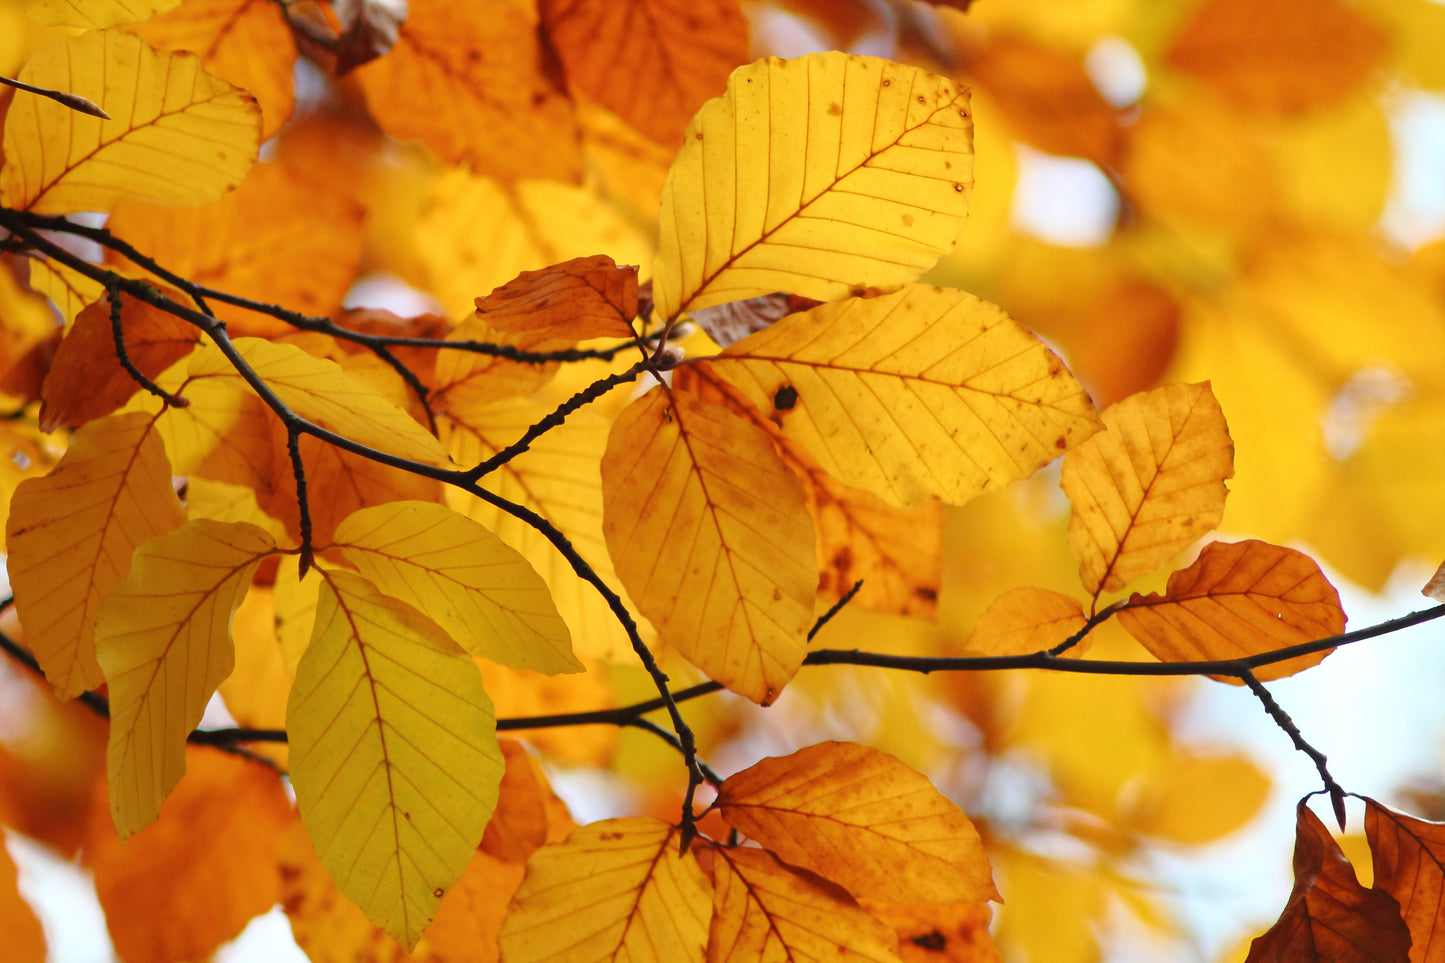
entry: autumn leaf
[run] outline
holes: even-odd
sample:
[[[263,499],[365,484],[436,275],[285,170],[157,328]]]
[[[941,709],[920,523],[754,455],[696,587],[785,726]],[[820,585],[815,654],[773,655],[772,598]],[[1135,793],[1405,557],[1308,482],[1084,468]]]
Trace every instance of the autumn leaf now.
[[[44,933],[34,911],[18,891],[16,867],[7,850],[0,845],[0,927],[7,935],[7,952],[14,963],[43,963],[46,959],[46,941]]]
[[[1308,796],[1299,803],[1294,861],[1295,886],[1285,909],[1272,928],[1253,942],[1246,963],[1297,963],[1326,959],[1339,963],[1405,963],[1409,958],[1411,936],[1400,916],[1400,904],[1382,888],[1366,889],[1358,883],[1353,869],[1325,827],[1306,806]]]
[[[660,637],[725,686],[763,705],[771,703],[802,664],[817,582],[814,527],[806,511],[801,485],[779,459],[763,433],[721,406],[658,387],[628,407],[614,424],[602,462],[604,533],[619,577],[640,610],[658,629]]]
[[[111,806],[116,829],[123,840],[155,821],[165,797],[184,775],[186,737],[201,720],[209,700],[235,665],[229,625],[258,563],[277,546],[268,534],[252,525],[219,523],[199,518],[168,534],[149,539],[136,550],[129,574],[106,595],[95,626],[95,653],[109,686],[111,717],[108,763]]]
[[[993,656],[1022,655],[1052,649],[1061,644],[1085,627],[1086,619],[1080,601],[1063,594],[1035,587],[1019,587],[1007,591],[994,600],[982,614],[964,647],[966,654]],[[1086,637],[1068,651],[1071,656],[1087,650],[1090,640]]]
[[[301,816],[323,862],[342,893],[407,949],[413,948],[434,916],[444,893],[461,876],[495,806],[503,764],[495,739],[495,716],[475,668],[431,620],[410,607],[381,595],[365,579],[344,571],[324,572],[311,643],[299,661],[287,713],[292,779]]]
[[[103,285],[56,261],[32,259],[29,264],[31,289],[49,298],[59,313],[64,324],[69,325],[84,308],[94,303],[102,297],[105,290]]]
[[[1445,603],[1445,562],[1442,562],[1434,574],[1421,591],[1423,595],[1436,601]]]
[[[148,19],[175,6],[181,0],[85,0],[81,3],[74,0],[20,0],[20,6],[31,16],[49,25],[80,28],[105,28]]]
[[[119,31],[101,30],[62,40],[34,55],[18,76],[24,83],[76,92],[101,106],[113,120],[83,117],[48,99],[20,93],[6,116],[4,130],[4,167],[0,171],[0,200],[7,206],[42,213],[112,210],[121,200],[140,199],[172,204],[194,204],[214,199],[238,185],[254,160],[259,142],[259,110],[250,95],[206,73],[192,54],[153,52],[141,39]]]
[[[477,409],[500,400],[530,395],[550,380],[557,371],[557,362],[535,363],[515,361],[496,354],[458,350],[441,350],[430,385],[429,402],[437,413],[448,415],[463,423],[474,420]],[[481,314],[475,314],[460,324],[447,336],[447,340],[469,341],[506,345],[526,350],[566,347],[558,342],[538,342],[532,333],[507,333],[494,328]]]
[[[661,241],[653,272],[655,317],[667,321],[680,312],[783,290],[826,301],[871,287],[890,288],[913,281],[954,245],[964,219],[973,178],[972,131],[967,92],[951,81],[913,67],[831,51],[788,61],[771,58],[740,69],[730,77],[726,94],[707,103],[688,126],[662,195],[660,219]]]
[[[1233,475],[1233,449],[1222,411],[1206,383],[1197,385],[1169,385],[1130,397],[1103,412],[1104,429],[1065,456],[1060,484],[1073,506],[1069,531],[1069,544],[1079,562],[1081,582],[1092,594],[1120,591],[1130,582],[1164,567],[1168,561],[1219,524],[1227,491],[1223,481]]]
[[[539,848],[528,862],[526,876],[503,923],[500,944],[503,958],[510,963],[559,959],[625,959],[658,963],[701,959],[712,909],[711,889],[693,854],[680,855],[676,828],[653,818],[612,819],[578,828],[562,843]]]
[[[817,306],[820,302],[781,292],[769,294],[693,310],[689,312],[689,318],[700,326],[719,347],[725,348],[793,313]]]
[[[338,0],[334,7],[340,26],[336,51],[336,73],[342,75],[389,52],[397,43],[399,25],[407,20],[407,0]]]
[[[864,899],[861,904],[871,914],[894,929],[898,936],[899,954],[904,963],[1001,963],[1000,955],[990,936],[988,928],[993,914],[987,901],[979,901],[939,906],[915,903],[892,903]]]
[[[1088,397],[1054,353],[1001,310],[966,293],[913,284],[898,293],[872,299],[851,299],[792,315],[735,344],[721,354],[697,361],[739,388],[755,406],[781,420],[783,435],[806,449],[830,473],[895,505],[908,507],[933,496],[958,505],[983,492],[1028,475],[1092,433],[1098,422]]]
[[[1346,619],[1337,593],[1312,559],[1294,550],[1254,540],[1233,543],[1215,542],[1207,544],[1194,564],[1171,575],[1164,595],[1135,593],[1117,615],[1121,624],[1161,661],[1222,660],[1242,658],[1336,635],[1344,631]],[[1286,677],[1320,662],[1332,648],[1254,669],[1255,677],[1264,681]],[[1224,681],[1241,684],[1237,678],[1223,677]]]
[[[1365,830],[1372,855],[1375,888],[1387,893],[1397,901],[1411,937],[1410,963],[1435,963],[1445,958],[1445,934],[1438,925],[1445,893],[1445,826],[1425,821],[1392,811],[1372,799],[1366,799]]]
[[[747,848],[728,849],[720,847],[715,850],[715,904],[709,937],[707,960],[718,962],[747,959],[830,959],[897,963],[898,940],[894,932],[867,912],[842,888],[809,872],[788,867],[766,851]]]
[[[602,337],[631,338],[635,335],[629,322],[636,317],[638,306],[637,268],[618,267],[606,254],[574,259],[537,271],[528,271],[476,301],[477,313],[484,323],[497,330],[542,340],[579,341]]]
[[[566,806],[557,798],[540,766],[523,743],[510,739],[498,739],[505,763],[505,770],[500,784],[498,805],[487,826],[479,848],[504,862],[524,864],[535,851],[548,842],[559,842],[576,827],[567,812]]]
[[[727,822],[789,864],[805,868],[846,888],[853,896],[936,903],[999,898],[981,841],[969,818],[920,775],[888,754],[859,744],[828,742],[806,748],[786,757],[768,758],[724,781],[717,804]]]
[[[7,525],[7,566],[19,616],[34,654],[60,698],[70,698],[105,681],[95,655],[95,626],[103,598],[130,571],[132,551],[147,539],[170,531],[185,523],[185,513],[171,483],[171,470],[151,416],[132,412],[93,421],[75,433],[65,456],[47,477],[24,481],[16,488]]]
[[[570,637],[542,580],[523,557],[482,526],[438,503],[400,501],[357,511],[336,528],[335,544],[360,573],[390,596],[426,613],[467,653],[514,667],[549,673],[582,671],[583,666],[571,652]]]

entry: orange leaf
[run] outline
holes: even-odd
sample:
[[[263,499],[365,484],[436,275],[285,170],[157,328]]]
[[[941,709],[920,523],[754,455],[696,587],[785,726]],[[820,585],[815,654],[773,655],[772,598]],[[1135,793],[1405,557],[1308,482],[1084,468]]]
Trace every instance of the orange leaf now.
[[[1227,491],[1223,480],[1233,475],[1233,448],[1221,410],[1207,383],[1195,385],[1169,385],[1133,396],[1104,411],[1105,429],[1065,455],[1060,484],[1073,506],[1069,531],[1069,544],[1080,564],[1080,577],[1086,589],[1095,595],[1122,590],[1128,583],[1162,568],[1169,560],[1220,523]]]
[[[107,296],[81,311],[61,341],[41,391],[42,399],[39,420],[41,431],[78,427],[86,422],[112,413],[141,388],[121,365],[117,355],[110,316],[112,299]],[[190,324],[136,299],[121,293],[121,319],[128,358],[141,373],[152,379],[192,350],[200,340],[199,330]]]
[[[638,306],[637,267],[618,267],[607,254],[575,259],[537,271],[525,271],[515,279],[476,300],[477,316],[486,324],[498,330],[541,340],[555,339],[573,342],[602,337],[631,338],[635,334],[628,322],[636,317]]]
[[[558,841],[576,827],[569,817],[566,807],[555,794],[541,769],[523,743],[505,738],[499,740],[505,764],[497,807],[488,823],[479,848],[500,861],[521,864],[545,843]]]
[[[614,424],[602,462],[605,537],[621,581],[641,611],[658,629],[659,635],[717,681],[760,704],[770,704],[802,664],[817,582],[814,528],[805,508],[802,485],[780,460],[763,433],[722,406],[659,387],[626,408]]]
[[[530,395],[552,378],[558,367],[557,363],[532,364],[515,361],[492,354],[450,349],[438,351],[434,374],[428,385],[432,390],[429,400],[437,413],[450,415],[464,423],[477,420],[479,407],[504,399]],[[510,345],[528,349],[559,347],[563,345],[540,343],[528,333],[505,333],[494,327],[481,314],[474,314],[456,327],[445,339]]]
[[[482,5],[449,3],[444,0],[411,0],[396,46],[388,54],[355,71],[372,114],[388,135],[421,142],[446,164],[469,165],[474,171],[507,179],[529,177],[576,182],[581,179],[581,153],[576,121],[552,53],[539,42],[535,4],[526,0],[500,0]]]
[[[842,888],[809,872],[788,867],[766,851],[748,848],[729,849],[718,847],[715,852],[714,909],[707,952],[710,963],[738,960],[807,959],[896,963],[898,943],[895,933],[868,913]]]
[[[544,0],[540,6],[544,25],[571,82],[657,142],[675,148],[689,119],[705,100],[721,93],[732,70],[748,59],[748,24],[735,0]],[[628,64],[628,70],[617,70],[619,64]]]
[[[14,963],[43,963],[46,959],[46,939],[33,910],[20,894],[17,885],[17,870],[3,843],[4,835],[0,833],[0,931],[5,933],[7,959]]]
[[[725,781],[717,803],[725,820],[791,865],[802,867],[839,884],[855,896],[938,903],[999,898],[979,836],[967,816],[919,774],[886,753],[857,744],[825,742],[781,758],[768,758]]]
[[[865,899],[862,904],[872,915],[893,927],[899,938],[899,955],[905,963],[1000,963],[1000,956],[988,931],[993,913],[986,900],[941,906],[926,904],[889,903]]]
[[[1336,963],[1407,963],[1411,939],[1395,899],[1381,889],[1366,889],[1359,884],[1352,867],[1326,828],[1306,806],[1307,797],[1299,803],[1294,861],[1295,886],[1285,909],[1272,928],[1253,942],[1246,963],[1314,963],[1323,959]]]
[[[1445,931],[1439,924],[1445,905],[1445,831],[1445,825],[1423,821],[1390,810],[1372,799],[1366,799],[1365,829],[1372,856],[1375,887],[1388,893],[1398,902],[1412,937],[1410,963],[1437,963],[1445,959]]]
[[[1024,655],[1055,647],[1083,628],[1087,622],[1078,600],[1056,592],[1036,587],[1018,587],[1007,591],[994,600],[980,617],[965,647],[966,654],[990,655]],[[1072,656],[1087,650],[1090,641],[1087,637],[1067,651]]]
[[[1344,630],[1346,619],[1335,590],[1312,559],[1297,551],[1254,540],[1235,543],[1210,542],[1192,565],[1171,575],[1165,594],[1134,595],[1117,615],[1122,625],[1161,661],[1223,660],[1246,657],[1339,634]],[[1333,648],[1255,669],[1256,678],[1267,680],[1286,677],[1320,662]],[[1225,676],[1224,681],[1240,684],[1235,678]]]

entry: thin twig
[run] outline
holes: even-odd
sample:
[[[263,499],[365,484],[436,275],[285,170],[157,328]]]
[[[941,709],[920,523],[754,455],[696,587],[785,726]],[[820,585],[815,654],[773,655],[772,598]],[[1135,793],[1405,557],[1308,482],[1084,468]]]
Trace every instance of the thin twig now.
[[[644,718],[637,717],[627,720],[621,726],[635,728],[651,733],[661,739],[680,752],[682,748],[675,734]],[[720,788],[723,781],[720,776],[699,758],[696,763],[709,784],[716,788]]]
[[[162,400],[165,404],[176,407],[187,407],[190,401],[182,397],[171,394],[158,386],[135,366],[129,356],[126,344],[122,319],[122,301],[119,289],[111,287],[107,291],[109,306],[109,314],[114,346],[119,362],[130,377],[149,393]]]
[[[1343,833],[1346,823],[1346,814],[1344,806],[1345,790],[1334,780],[1327,767],[1327,757],[1305,739],[1295,723],[1252,672],[1245,671],[1238,676],[1252,691],[1276,725],[1290,737],[1296,749],[1306,754],[1314,763],[1330,798],[1335,816]]]
[[[806,641],[810,643],[827,623],[833,619],[859,592],[863,586],[863,580],[859,579],[853,585],[842,597],[821,616],[817,620],[807,634]]]
[[[1120,600],[1095,613],[1088,618],[1084,626],[1061,643],[1048,650],[1048,654],[1055,657],[1060,656],[1077,645],[1100,624],[1105,621],[1121,608],[1125,606],[1124,600]]]
[[[287,446],[296,487],[299,522],[300,551],[298,577],[304,579],[313,564],[313,532],[304,462],[300,450],[300,428],[287,425]]]
[[[104,120],[112,119],[106,111],[89,99],[77,94],[34,86],[6,76],[0,76],[0,83],[24,91],[48,98],[72,110]]]

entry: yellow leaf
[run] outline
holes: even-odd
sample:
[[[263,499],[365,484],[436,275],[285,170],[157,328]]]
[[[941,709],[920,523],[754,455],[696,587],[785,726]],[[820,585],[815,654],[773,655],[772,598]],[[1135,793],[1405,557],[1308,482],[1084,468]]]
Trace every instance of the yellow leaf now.
[[[182,53],[156,53],[137,37],[119,31],[94,31],[60,41],[36,54],[19,74],[22,82],[78,94],[98,103],[112,120],[82,116],[50,99],[19,92],[4,122],[4,168],[0,172],[0,199],[7,206],[43,213],[110,210],[127,198],[188,206],[214,199],[238,185],[256,157],[261,113],[250,95],[204,72],[195,56]]]
[[[298,414],[355,441],[406,458],[432,463],[445,463],[449,460],[444,447],[405,411],[370,388],[356,381],[332,361],[319,359],[294,346],[251,338],[236,339],[235,349],[286,405]],[[189,369],[192,377],[219,375],[240,379],[218,347],[211,346],[194,356]]]
[[[895,505],[908,507],[932,496],[956,504],[1031,473],[1092,433],[1098,423],[1089,398],[1056,355],[998,308],[963,292],[913,284],[898,293],[872,299],[851,299],[790,316],[700,362],[736,386],[761,410],[780,422],[785,436],[803,446],[828,472]]]
[[[248,587],[257,563],[277,547],[269,535],[253,525],[200,520],[143,543],[136,551],[130,573],[106,596],[95,627],[96,655],[109,686],[111,709],[108,767],[112,813],[118,834],[123,840],[154,821],[166,796],[184,774],[186,737],[200,721],[210,698],[234,666],[230,621]]]
[[[1251,656],[1343,633],[1346,620],[1337,593],[1312,559],[1297,551],[1253,540],[1235,543],[1214,542],[1207,544],[1194,564],[1171,575],[1165,595],[1134,595],[1118,614],[1120,623],[1161,661],[1223,660]],[[1255,669],[1254,674],[1262,681],[1286,677],[1320,662],[1333,648]],[[1224,680],[1239,685],[1239,680],[1224,676]]]
[[[1158,787],[1157,792],[1137,794],[1131,812],[1122,814],[1120,822],[1134,830],[1185,845],[1201,845],[1213,842],[1241,828],[1259,813],[1269,794],[1271,779],[1247,758],[1237,755],[1201,755],[1176,751],[1164,758],[1162,771],[1152,784]]]
[[[284,729],[286,704],[292,679],[282,660],[275,624],[275,592],[265,587],[252,586],[234,613],[231,624],[231,634],[234,646],[234,670],[217,688],[227,710],[238,726],[268,729]],[[289,747],[283,743],[255,743],[249,747],[251,751],[271,760],[284,770],[289,767]]]
[[[1060,484],[1073,505],[1069,531],[1070,546],[1079,563],[1081,581],[1091,594],[1119,591],[1132,581],[1165,567],[1169,560],[1219,525],[1227,493],[1224,480],[1233,476],[1233,445],[1220,407],[1207,382],[1199,385],[1169,385],[1132,396],[1103,412],[1105,429],[1065,456]]]
[[[69,324],[87,306],[94,303],[104,295],[104,287],[99,283],[56,261],[31,258],[29,264],[31,289],[48,297],[56,307],[64,323]]]
[[[653,818],[610,819],[572,831],[565,842],[538,849],[528,862],[526,876],[503,923],[500,941],[503,958],[510,963],[564,959],[581,960],[625,959],[639,963],[686,963],[703,960],[712,901],[709,884],[692,853],[679,857],[678,829]]]
[[[814,528],[806,510],[801,483],[781,462],[764,433],[723,407],[660,387],[630,405],[614,423],[602,463],[604,532],[618,575],[643,614],[657,627],[660,636],[715,680],[760,704],[769,705],[801,666],[817,583]]]
[[[1018,587],[1007,591],[994,600],[980,617],[965,646],[965,653],[990,656],[1023,655],[1054,648],[1085,627],[1086,619],[1079,601],[1071,597],[1045,589],[1032,587]],[[1090,641],[1087,637],[1068,651],[1069,655],[1078,655],[1087,650]]]
[[[513,667],[548,673],[583,671],[583,666],[572,653],[569,635],[545,584],[525,559],[484,527],[440,504],[414,501],[401,501],[356,511],[336,528],[335,544],[346,559],[387,595],[427,613],[465,652]]]
[[[221,482],[194,474],[186,482],[186,506],[189,519],[209,519],[224,523],[245,522],[262,529],[280,545],[288,539],[284,524],[262,511],[258,504],[255,491],[243,485]]]
[[[859,744],[828,742],[806,748],[786,757],[768,758],[725,781],[717,803],[725,820],[787,863],[804,868],[837,883],[855,896],[932,903],[999,899],[980,837],[967,817],[924,777],[888,754]]]
[[[617,707],[618,698],[601,665],[580,675],[548,676],[478,660],[484,683],[494,699],[499,718],[516,718]],[[564,764],[607,768],[614,759],[618,742],[619,727],[605,725],[579,727],[515,730],[512,734],[534,746],[548,758]]]
[[[715,849],[715,904],[706,959],[713,963],[737,960],[808,959],[897,963],[899,942],[895,933],[859,906],[845,890],[808,872],[787,867],[766,851],[747,848]]]
[[[94,648],[95,623],[104,596],[127,575],[134,549],[149,538],[169,532],[185,523],[185,512],[172,487],[170,466],[150,415],[129,412],[89,423],[72,437],[70,449],[48,476],[23,482],[16,488],[7,525],[8,569],[18,613],[32,651],[61,698],[70,698],[105,681]]]
[[[21,0],[20,4],[30,16],[48,25],[82,28],[104,28],[148,19],[177,5],[181,0]]]
[[[298,664],[287,712],[293,783],[302,820],[326,868],[342,892],[409,951],[434,917],[444,892],[460,879],[496,804],[503,763],[495,737],[495,716],[475,667],[430,619],[408,606],[379,594],[365,579],[344,571],[324,572],[311,643]]]
[[[788,61],[770,58],[734,71],[725,95],[708,102],[688,126],[662,195],[660,218],[661,238],[653,278],[656,317],[667,320],[680,312],[781,290],[826,301],[871,287],[891,288],[913,281],[953,246],[964,220],[973,179],[972,128],[966,90],[949,80],[906,65],[831,51]]]
[[[46,959],[46,942],[43,930],[33,910],[18,891],[16,867],[4,845],[4,834],[0,832],[0,929],[6,934],[7,956],[13,963],[43,963]]]
[[[290,677],[294,678],[299,661],[306,650],[313,632],[319,599],[320,578],[300,579],[298,565],[283,562],[278,568],[273,586],[275,601],[275,627],[283,666]]]

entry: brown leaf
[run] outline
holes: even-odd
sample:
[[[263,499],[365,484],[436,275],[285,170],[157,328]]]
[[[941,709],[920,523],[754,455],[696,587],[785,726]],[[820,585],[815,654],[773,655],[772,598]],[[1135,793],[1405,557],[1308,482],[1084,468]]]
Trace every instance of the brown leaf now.
[[[1423,821],[1390,810],[1372,799],[1366,799],[1365,831],[1372,855],[1375,887],[1391,895],[1399,904],[1411,937],[1410,963],[1438,963],[1445,960],[1445,929],[1438,924],[1445,911],[1445,825]]]
[[[1422,590],[1422,594],[1438,602],[1445,603],[1445,562],[1443,561],[1434,574]]]
[[[1407,963],[1411,939],[1395,899],[1382,889],[1365,889],[1358,882],[1350,863],[1319,819],[1307,807],[1308,796],[1299,803],[1294,861],[1295,887],[1284,910],[1272,928],[1253,942],[1246,963],[1317,963],[1326,959],[1332,963]]]
[[[607,254],[573,259],[538,271],[525,271],[515,279],[476,300],[477,318],[494,329],[523,337],[523,345],[549,340],[573,342],[603,337],[630,338],[635,334],[629,322],[638,315],[637,267],[618,267]]]
[[[341,26],[336,51],[336,74],[340,76],[389,52],[398,41],[398,29],[407,18],[407,0],[335,0],[333,6]]]
[[[689,313],[689,317],[701,326],[720,347],[725,348],[791,314],[817,306],[823,302],[782,292],[773,293],[698,309]]]

